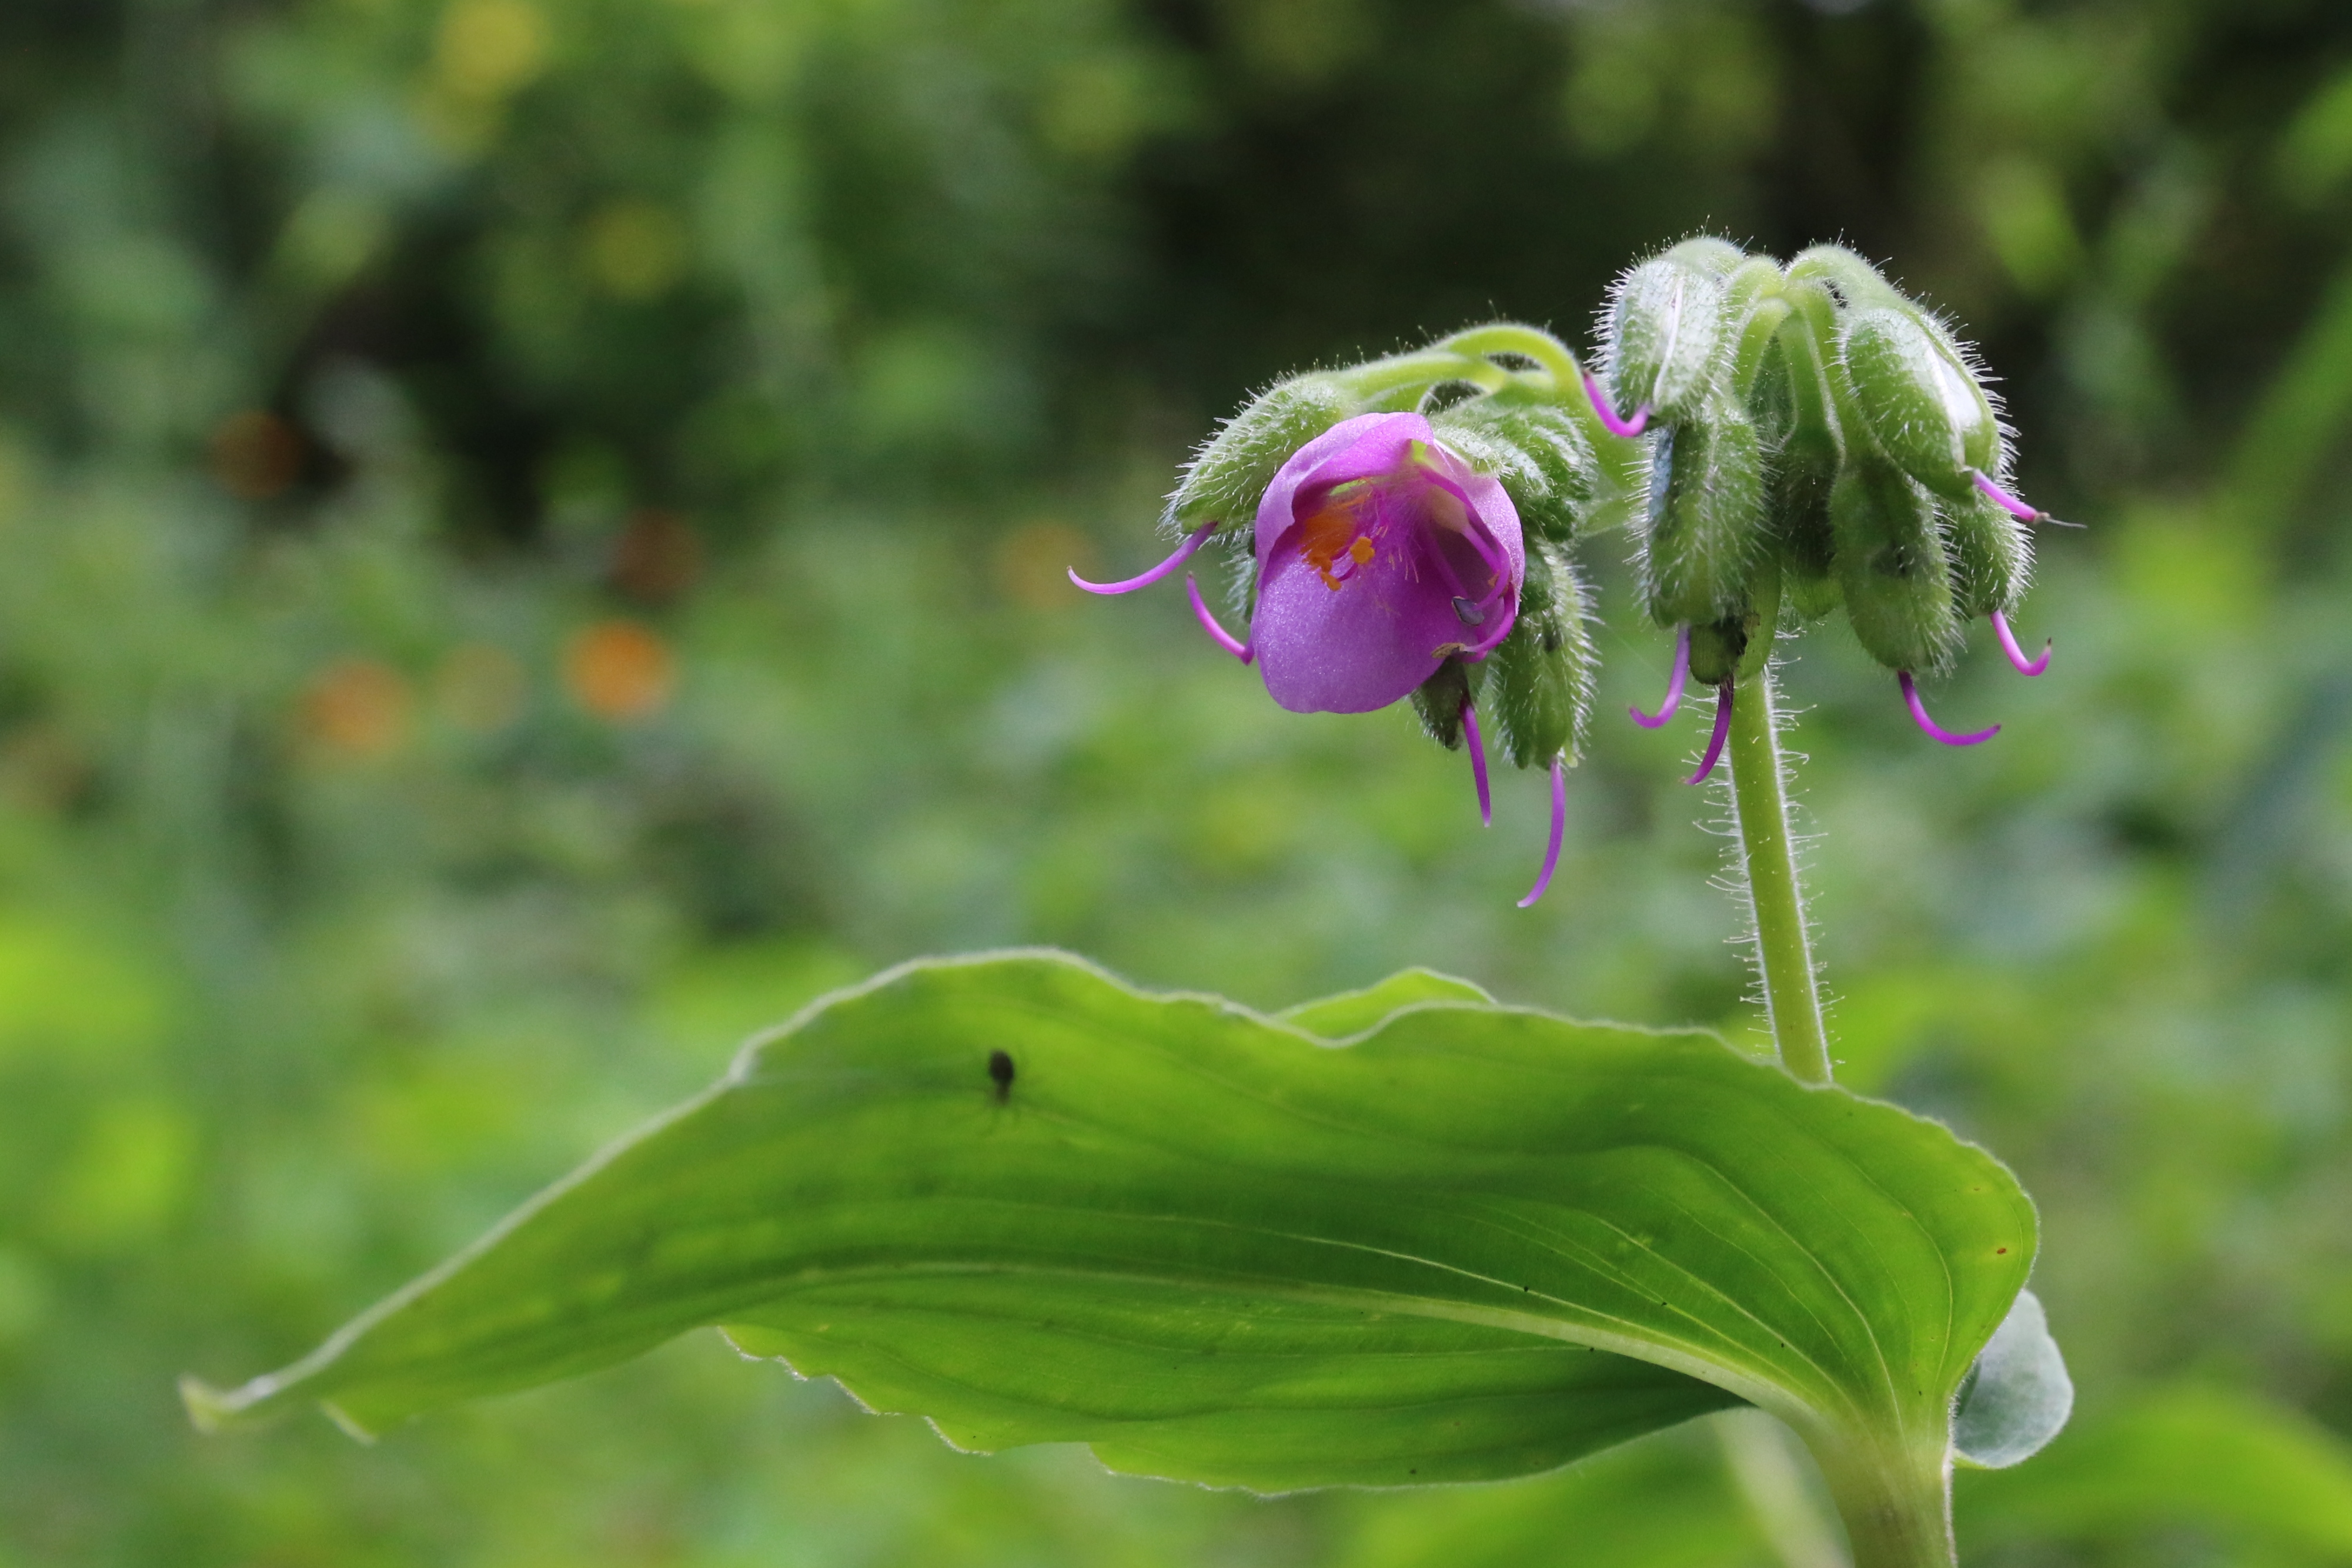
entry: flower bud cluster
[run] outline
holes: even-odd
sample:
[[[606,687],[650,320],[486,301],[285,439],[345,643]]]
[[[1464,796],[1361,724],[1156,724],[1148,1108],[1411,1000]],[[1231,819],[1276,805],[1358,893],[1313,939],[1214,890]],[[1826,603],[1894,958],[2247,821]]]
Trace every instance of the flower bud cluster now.
[[[2007,492],[2007,434],[1980,365],[1941,319],[1906,298],[1862,257],[1838,246],[1808,249],[1786,265],[1708,237],[1682,243],[1623,274],[1604,309],[1597,376],[1547,331],[1511,323],[1473,328],[1408,353],[1290,378],[1264,392],[1203,444],[1171,497],[1166,521],[1183,541],[1160,566],[1119,583],[1077,583],[1094,593],[1132,592],[1171,575],[1213,538],[1246,541],[1248,638],[1228,632],[1187,578],[1193,612],[1214,643],[1258,670],[1272,698],[1294,712],[1366,712],[1410,697],[1427,731],[1448,748],[1468,747],[1483,817],[1490,810],[1482,714],[1516,765],[1550,772],[1550,842],[1528,904],[1548,888],[1564,841],[1565,782],[1591,710],[1595,673],[1593,596],[1567,555],[1601,489],[1591,426],[1647,443],[1638,570],[1648,614],[1679,634],[1665,704],[1633,719],[1654,729],[1673,718],[1688,679],[1715,687],[1714,732],[1691,784],[1705,782],[1724,753],[1737,684],[1762,668],[1781,619],[1817,620],[1843,607],[1864,649],[1892,670],[1916,723],[1947,745],[1976,745],[1999,730],[1955,735],[1927,716],[1914,680],[1950,664],[1969,618],[1987,616],[2020,673],[2041,674],[2050,656],[2028,660],[2004,618],[2024,591],[2032,558],[2023,522],[2048,520]]]
[[[1940,318],[1906,297],[1859,255],[1839,246],[1815,246],[1784,265],[1709,237],[1686,242],[1632,268],[1618,280],[1602,319],[1601,376],[1612,408],[1652,429],[1640,564],[1644,605],[1661,625],[1690,627],[1690,675],[1713,684],[1749,672],[1765,657],[1784,600],[1802,620],[1843,609],[1866,651],[1897,672],[1935,672],[1949,665],[1969,619],[2011,610],[2027,585],[2032,545],[2007,495],[2007,434],[1981,366]]]

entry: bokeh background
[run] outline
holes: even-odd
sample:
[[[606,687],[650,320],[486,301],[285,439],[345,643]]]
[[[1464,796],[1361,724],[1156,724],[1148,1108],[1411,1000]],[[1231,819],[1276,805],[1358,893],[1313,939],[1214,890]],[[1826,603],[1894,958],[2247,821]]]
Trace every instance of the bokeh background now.
[[[1786,645],[1844,1079],[1944,1118],[2011,1160],[2044,1207],[2041,1290],[2082,1391],[2075,1429],[2026,1469],[1962,1487],[1959,1530],[1972,1564],[2352,1563],[2352,9],[2320,0],[11,0],[0,8],[0,1565],[1507,1564],[1818,1564],[1775,1517],[1771,1468],[1702,1427],[1550,1479],[1464,1490],[1258,1500],[1104,1476],[1081,1451],[975,1458],[698,1335],[622,1371],[436,1418],[364,1448],[319,1421],[232,1439],[193,1435],[172,1384],[277,1366],[602,1143],[715,1076],[740,1038],[831,987],[910,955],[1025,941],[1071,945],[1140,981],[1282,1005],[1421,962],[1583,1015],[1754,1031],[1706,792],[1682,788],[1697,720],[1650,736],[1614,716],[1663,682],[1670,641],[1631,613],[1622,532],[1587,541],[1611,613],[1603,704],[1549,900],[1516,910],[1543,836],[1541,782],[1509,774],[1482,832],[1464,763],[1419,739],[1409,716],[1293,717],[1194,632],[1177,591],[1095,601],[1060,579],[1153,559],[1155,504],[1189,446],[1255,386],[1499,313],[1580,340],[1615,268],[1702,228],[1780,253],[1840,236],[1966,324],[2006,378],[2026,493],[2088,529],[2050,532],[2021,634],[2058,640],[2050,674],[2020,681],[1984,640],[1932,700],[1948,724],[2005,729],[1967,753],[1927,743],[1842,632]]]

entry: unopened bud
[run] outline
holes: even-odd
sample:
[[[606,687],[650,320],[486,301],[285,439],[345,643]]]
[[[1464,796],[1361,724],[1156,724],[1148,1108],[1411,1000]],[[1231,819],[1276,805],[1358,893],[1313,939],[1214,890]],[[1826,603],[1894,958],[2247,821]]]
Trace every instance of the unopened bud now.
[[[1484,686],[1487,666],[1492,661],[1471,665],[1457,658],[1448,658],[1412,693],[1410,700],[1426,735],[1449,750],[1460,749],[1464,740],[1464,714]]]
[[[2014,516],[1973,488],[1966,498],[1943,504],[1942,517],[1954,578],[1954,589],[1958,612],[1963,619],[2014,610],[2027,589],[2032,565],[2032,540],[2027,529]]]
[[[1591,444],[1579,423],[1563,410],[1521,387],[1514,386],[1448,407],[1431,418],[1433,432],[1480,471],[1496,476],[1517,508],[1523,524],[1544,538],[1564,545],[1573,537],[1596,486],[1596,463]]]
[[[1958,345],[1910,309],[1875,307],[1853,311],[1845,321],[1839,342],[1841,364],[1859,417],[1880,449],[1907,474],[1941,496],[1957,500],[1973,493],[1973,471],[1990,471],[1999,465],[2000,438],[1994,409]]]
[[[1662,625],[1713,622],[1739,609],[1746,601],[1749,576],[1767,546],[1763,460],[1755,426],[1744,413],[1719,405],[1707,418],[1669,426],[1654,439],[1641,566],[1644,596],[1653,617]]]
[[[1781,574],[1778,561],[1769,557],[1761,562],[1752,579],[1749,602],[1714,622],[1691,626],[1687,665],[1691,680],[1716,686],[1728,679],[1751,676],[1763,667],[1777,631]]]
[[[1961,634],[1932,497],[1902,471],[1875,453],[1857,453],[1835,482],[1829,503],[1835,544],[1835,571],[1852,625],[1864,646],[1879,663],[1897,671],[1930,671],[1948,663]]]
[[[1298,449],[1358,411],[1354,399],[1338,377],[1315,372],[1280,382],[1257,397],[1207,441],[1185,470],[1169,502],[1169,519],[1187,532],[1213,520],[1221,529],[1248,523],[1276,473]]]
[[[1554,546],[1538,545],[1529,550],[1519,619],[1510,635],[1487,662],[1494,669],[1488,708],[1499,718],[1507,754],[1519,768],[1540,767],[1563,755],[1573,762],[1591,707],[1597,661],[1589,629],[1592,620],[1590,591]]]
[[[1706,265],[1685,246],[1637,266],[1620,279],[1611,299],[1607,328],[1612,389],[1618,413],[1628,417],[1644,406],[1660,421],[1675,424],[1699,417],[1713,396],[1726,347],[1726,290],[1722,268]]]
[[[1849,248],[1840,245],[1822,245],[1800,252],[1790,263],[1785,274],[1791,283],[1811,283],[1829,287],[1847,308],[1859,309],[1885,306],[1907,308],[1909,303],[1871,262]]]

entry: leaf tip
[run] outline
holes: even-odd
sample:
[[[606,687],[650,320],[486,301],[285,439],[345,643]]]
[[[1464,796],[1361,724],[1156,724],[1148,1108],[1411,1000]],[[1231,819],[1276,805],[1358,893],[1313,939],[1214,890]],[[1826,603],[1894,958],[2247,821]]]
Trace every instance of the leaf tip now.
[[[192,1426],[200,1433],[211,1436],[236,1423],[241,1407],[234,1396],[219,1389],[191,1375],[184,1375],[179,1379],[178,1389],[182,1402]]]

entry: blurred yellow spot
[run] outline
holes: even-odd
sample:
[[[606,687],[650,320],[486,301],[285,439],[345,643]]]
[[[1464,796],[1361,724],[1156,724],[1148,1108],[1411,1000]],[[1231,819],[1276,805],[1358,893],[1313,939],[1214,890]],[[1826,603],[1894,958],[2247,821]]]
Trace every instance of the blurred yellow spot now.
[[[231,415],[215,429],[210,443],[210,468],[216,482],[232,496],[249,500],[266,500],[280,495],[299,478],[305,451],[300,434],[283,418],[264,410],[247,410]]]
[[[668,289],[683,273],[688,255],[688,235],[682,223],[664,206],[641,199],[623,199],[607,204],[593,214],[586,226],[585,251],[592,274],[600,285],[615,298],[635,300],[653,298]]]
[[[103,931],[88,929],[33,912],[0,911],[0,1063],[35,1058],[50,1064],[67,1061],[117,1062],[144,1055],[159,1043],[173,1014],[165,984],[146,954]]]
[[[536,78],[543,69],[549,38],[545,16],[530,0],[454,0],[443,16],[437,35],[434,66],[437,86],[453,96],[480,103],[505,98]]]
[[[184,1199],[195,1151],[195,1133],[185,1113],[166,1101],[137,1100],[108,1103],[98,1112],[58,1180],[48,1218],[53,1234],[69,1249],[103,1251],[151,1239],[168,1222]]]
[[[1024,525],[1003,536],[993,553],[993,576],[1002,595],[1032,611],[1066,609],[1081,601],[1082,595],[1071,586],[1066,574],[1072,568],[1089,579],[1097,574],[1097,556],[1089,538],[1060,521],[1042,520]]]
[[[380,758],[396,749],[407,735],[413,705],[408,685],[400,674],[379,661],[353,658],[331,664],[312,678],[300,705],[303,726],[310,737],[329,750],[363,760]]]
[[[565,653],[564,675],[568,689],[583,707],[597,716],[617,722],[643,718],[659,710],[668,701],[675,681],[675,661],[667,645],[655,632],[634,622],[613,620],[593,625],[573,637]]]
[[[495,644],[467,643],[451,651],[443,660],[434,677],[436,704],[457,727],[481,734],[496,731],[513,722],[522,711],[528,689],[528,674],[515,657]]]

